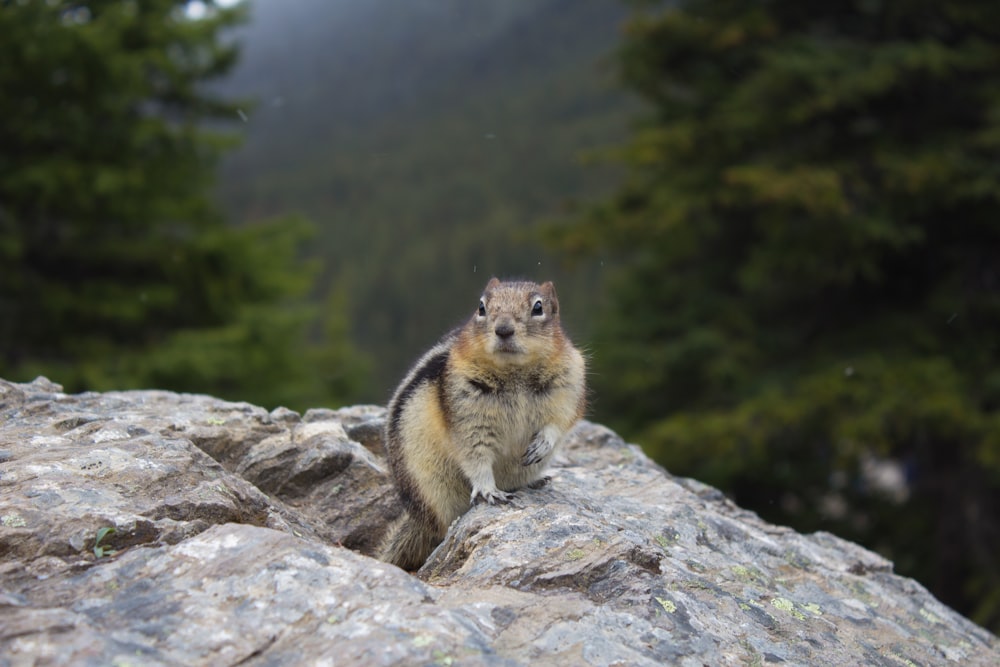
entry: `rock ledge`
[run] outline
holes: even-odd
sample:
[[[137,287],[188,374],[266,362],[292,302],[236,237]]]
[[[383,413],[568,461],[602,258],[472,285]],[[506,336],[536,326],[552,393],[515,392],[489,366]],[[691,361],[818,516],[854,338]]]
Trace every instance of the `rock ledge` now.
[[[699,482],[672,477],[609,430],[585,421],[576,428],[554,467],[552,485],[537,491],[522,491],[511,507],[476,507],[453,524],[447,538],[416,577],[367,557],[398,509],[381,457],[382,408],[368,406],[297,413],[156,390],[65,395],[59,386],[43,378],[24,384],[0,382],[0,665],[85,664],[196,665],[200,664],[681,665],[841,664],[902,665],[1000,665],[1000,640],[940,603],[916,582],[893,574],[890,561],[824,532],[806,536],[765,522]]]

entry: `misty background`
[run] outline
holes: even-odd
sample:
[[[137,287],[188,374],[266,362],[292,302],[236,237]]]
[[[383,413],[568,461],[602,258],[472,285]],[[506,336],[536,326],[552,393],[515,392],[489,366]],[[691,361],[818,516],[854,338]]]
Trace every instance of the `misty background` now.
[[[573,202],[611,191],[617,172],[611,165],[584,164],[623,138],[636,102],[615,83],[612,54],[627,8],[609,0],[518,0],[482,3],[446,0],[424,2],[291,0],[280,2],[255,0],[251,22],[231,35],[243,45],[241,60],[219,87],[227,96],[257,100],[245,113],[244,143],[221,163],[219,199],[234,220],[255,220],[293,212],[303,214],[318,227],[309,253],[324,259],[318,297],[338,291],[357,350],[371,364],[369,380],[354,399],[384,403],[412,361],[446,331],[464,321],[476,307],[481,290],[491,276],[557,281],[567,328],[585,340],[594,302],[600,259],[568,264],[565,251],[542,243],[534,230],[564,213]]]

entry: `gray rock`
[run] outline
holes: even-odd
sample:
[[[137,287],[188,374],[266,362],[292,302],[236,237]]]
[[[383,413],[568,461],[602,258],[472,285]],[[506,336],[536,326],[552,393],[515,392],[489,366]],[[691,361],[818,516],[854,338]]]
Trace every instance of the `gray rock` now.
[[[265,665],[331,664],[552,665],[755,664],[1000,665],[1000,640],[944,606],[916,582],[893,574],[890,561],[829,534],[804,535],[766,523],[701,483],[673,477],[604,427],[584,422],[574,430],[544,489],[520,492],[510,507],[478,506],[459,519],[416,577],[366,557],[399,509],[381,458],[383,409],[371,406],[297,413],[155,390],[66,396],[58,386],[42,378],[28,385],[0,381],[0,665],[64,664]]]
[[[480,507],[460,518],[423,569],[426,582],[447,591],[449,599],[460,600],[476,593],[502,607],[511,625],[496,635],[497,652],[525,663],[542,659],[563,664],[607,664],[616,660],[629,664],[869,664],[1000,664],[997,639],[938,602],[916,582],[891,574],[892,564],[876,554],[824,532],[807,536],[768,523],[732,504],[713,489],[697,482],[672,478],[608,430],[585,422],[575,430],[573,444],[549,487],[522,497],[512,508]],[[523,619],[541,614],[549,621],[525,625]],[[563,608],[557,615],[550,613],[553,599]]]
[[[67,577],[29,584],[16,602],[0,609],[7,658],[11,663],[50,662],[88,664],[98,657],[99,664],[194,665],[244,664],[273,665],[328,664],[389,665],[402,663],[429,664],[443,658],[473,656],[483,664],[515,664],[498,656],[484,633],[461,610],[438,606],[434,589],[397,569],[342,549],[311,542],[271,529],[230,523],[215,526],[178,544],[127,550],[106,563]]]

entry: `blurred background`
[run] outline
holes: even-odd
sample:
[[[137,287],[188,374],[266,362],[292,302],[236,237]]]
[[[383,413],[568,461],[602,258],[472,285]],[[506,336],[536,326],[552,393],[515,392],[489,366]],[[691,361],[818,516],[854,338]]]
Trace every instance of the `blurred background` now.
[[[384,403],[408,365],[440,335],[469,317],[491,275],[557,281],[566,329],[591,357],[592,417],[617,429],[673,472],[716,485],[743,506],[802,531],[827,530],[881,552],[948,604],[995,632],[1000,631],[1000,4],[993,0],[795,2],[559,0],[228,0],[0,0],[0,378],[24,382],[42,373],[71,391],[156,387],[300,409],[360,402]]]

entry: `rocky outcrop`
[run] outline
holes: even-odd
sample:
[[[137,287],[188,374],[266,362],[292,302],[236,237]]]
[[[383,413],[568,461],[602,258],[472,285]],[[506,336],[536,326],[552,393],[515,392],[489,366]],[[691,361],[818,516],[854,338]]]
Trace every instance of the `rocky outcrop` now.
[[[567,665],[746,664],[1000,665],[999,639],[942,605],[916,582],[893,574],[891,563],[860,547],[824,533],[805,535],[766,523],[703,484],[671,476],[604,427],[585,422],[576,427],[553,471],[553,484],[536,491],[522,491],[510,507],[476,506],[452,525],[447,538],[416,577],[367,557],[399,507],[386,476],[381,450],[382,409],[366,407],[296,413],[161,391],[68,395],[43,378],[27,385],[0,381],[0,664],[286,665],[313,664]]]

